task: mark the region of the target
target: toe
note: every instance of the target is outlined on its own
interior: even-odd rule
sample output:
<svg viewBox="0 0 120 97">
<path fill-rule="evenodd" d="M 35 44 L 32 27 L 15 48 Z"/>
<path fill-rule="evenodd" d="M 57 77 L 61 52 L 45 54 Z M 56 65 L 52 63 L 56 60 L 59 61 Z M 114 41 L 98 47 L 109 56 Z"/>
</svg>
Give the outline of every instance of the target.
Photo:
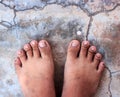
<svg viewBox="0 0 120 97">
<path fill-rule="evenodd" d="M 87 41 L 84 41 L 83 40 L 81 49 L 80 54 L 81 59 L 83 57 L 84 59 L 87 55 L 88 49 L 90 45 L 91 44 Z"/>
<path fill-rule="evenodd" d="M 21 62 L 24 63 L 26 60 L 26 55 L 24 50 L 20 50 L 19 52 L 18 50 L 18 57 L 19 57 Z"/>
<path fill-rule="evenodd" d="M 95 54 L 93 62 L 96 68 L 97 67 L 98 67 L 99 64 L 101 59 L 102 59 L 102 55 L 100 53 L 96 53 L 98 54 Z"/>
<path fill-rule="evenodd" d="M 104 70 L 105 67 L 104 62 L 100 62 L 100 63 L 98 67 L 98 73 L 100 73 L 101 74 Z"/>
<path fill-rule="evenodd" d="M 21 69 L 22 65 L 22 64 L 19 58 L 16 58 L 14 63 L 16 72 L 18 75 Z"/>
<path fill-rule="evenodd" d="M 32 49 L 30 45 L 31 44 L 25 44 L 24 47 L 25 52 L 26 50 L 27 58 L 29 58 L 33 56 L 32 53 Z"/>
<path fill-rule="evenodd" d="M 91 62 L 93 61 L 93 58 L 96 52 L 96 47 L 95 46 L 91 46 L 88 51 L 87 59 Z"/>
<path fill-rule="evenodd" d="M 68 48 L 67 54 L 67 58 L 71 60 L 72 59 L 73 59 L 77 58 L 79 53 L 80 47 L 80 42 L 76 40 L 72 40 L 69 45 Z"/>
<path fill-rule="evenodd" d="M 40 53 L 42 58 L 48 59 L 52 58 L 52 57 L 51 49 L 49 43 L 45 40 L 41 40 L 39 43 L 39 47 Z"/>
<path fill-rule="evenodd" d="M 40 57 L 40 54 L 38 46 L 38 42 L 36 40 L 32 40 L 34 41 L 30 41 L 32 42 L 30 43 L 32 47 L 33 51 L 33 56 L 36 57 Z"/>
</svg>

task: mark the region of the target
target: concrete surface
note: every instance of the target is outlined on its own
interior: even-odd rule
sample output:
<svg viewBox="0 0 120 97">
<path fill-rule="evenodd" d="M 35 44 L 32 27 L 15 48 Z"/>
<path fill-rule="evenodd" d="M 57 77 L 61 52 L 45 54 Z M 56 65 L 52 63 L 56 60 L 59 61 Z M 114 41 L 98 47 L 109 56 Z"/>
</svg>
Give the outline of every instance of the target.
<svg viewBox="0 0 120 97">
<path fill-rule="evenodd" d="M 66 57 L 66 52 L 68 44 L 72 39 L 85 40 L 90 40 L 91 44 L 97 45 L 98 50 L 104 55 L 104 60 L 106 64 L 106 69 L 100 86 L 97 93 L 96 93 L 95 97 L 120 97 L 120 40 L 120 0 L 0 0 L 0 97 L 23 97 L 15 72 L 14 67 L 14 59 L 16 56 L 16 51 L 22 48 L 24 44 L 29 42 L 34 39 L 40 40 L 41 39 L 47 39 L 50 43 L 52 47 L 54 57 L 55 65 L 55 80 L 57 93 L 57 97 L 60 97 L 62 87 L 63 77 L 63 73 L 64 65 Z"/>
</svg>

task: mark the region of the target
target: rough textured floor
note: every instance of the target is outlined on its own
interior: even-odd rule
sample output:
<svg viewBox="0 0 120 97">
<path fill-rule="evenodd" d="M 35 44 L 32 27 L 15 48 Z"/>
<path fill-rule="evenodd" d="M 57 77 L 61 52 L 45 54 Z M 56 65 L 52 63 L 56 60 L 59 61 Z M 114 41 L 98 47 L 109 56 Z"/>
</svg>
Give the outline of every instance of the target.
<svg viewBox="0 0 120 97">
<path fill-rule="evenodd" d="M 0 97 L 23 97 L 15 72 L 13 63 L 16 56 L 16 51 L 22 47 L 25 43 L 30 42 L 33 38 L 38 40 L 42 39 L 46 39 L 51 43 L 54 57 L 56 71 L 55 75 L 55 79 L 57 93 L 57 97 L 60 97 L 62 86 L 63 75 L 64 63 L 65 63 L 67 47 L 70 40 L 74 39 L 83 40 L 90 40 L 92 44 L 96 45 L 99 51 L 104 55 L 104 59 L 106 64 L 106 69 L 102 81 L 102 83 L 95 97 L 120 97 L 120 40 L 120 0 L 0 0 Z"/>
</svg>

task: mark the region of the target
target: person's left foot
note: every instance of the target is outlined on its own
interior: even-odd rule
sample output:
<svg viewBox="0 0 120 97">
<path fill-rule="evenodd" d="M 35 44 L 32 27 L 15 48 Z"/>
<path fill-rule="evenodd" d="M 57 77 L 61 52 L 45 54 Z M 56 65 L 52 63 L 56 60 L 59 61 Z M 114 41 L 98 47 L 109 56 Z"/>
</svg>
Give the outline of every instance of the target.
<svg viewBox="0 0 120 97">
<path fill-rule="evenodd" d="M 50 46 L 47 41 L 43 40 L 42 40 L 38 43 L 37 41 L 33 40 L 30 44 L 27 44 L 24 46 L 24 50 L 20 50 L 18 53 L 18 59 L 17 57 L 15 61 L 15 65 L 16 73 L 17 73 L 20 84 L 25 97 L 55 97 L 54 80 L 54 67 L 52 55 Z"/>
<path fill-rule="evenodd" d="M 72 40 L 69 45 L 67 54 L 67 58 L 65 66 L 64 77 L 64 81 L 63 92 L 62 97 L 93 97 L 97 89 L 101 79 L 103 71 L 104 71 L 105 65 L 104 67 L 104 62 L 101 61 L 102 57 L 103 56 L 99 53 L 96 53 L 96 47 L 94 46 L 90 46 L 90 43 L 87 41 L 85 41 L 80 44 L 80 42 L 76 40 Z"/>
</svg>

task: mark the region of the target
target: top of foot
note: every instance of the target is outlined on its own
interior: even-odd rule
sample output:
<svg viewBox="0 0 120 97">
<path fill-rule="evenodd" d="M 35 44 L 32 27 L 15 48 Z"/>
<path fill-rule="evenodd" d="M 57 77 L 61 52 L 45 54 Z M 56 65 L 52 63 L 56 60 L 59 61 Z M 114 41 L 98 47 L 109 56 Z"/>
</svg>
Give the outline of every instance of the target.
<svg viewBox="0 0 120 97">
<path fill-rule="evenodd" d="M 39 43 L 35 40 L 34 40 L 29 43 L 24 45 L 24 46 L 23 50 L 18 51 L 18 57 L 15 62 L 16 71 L 18 76 L 21 87 L 25 96 L 26 97 L 40 97 L 40 94 L 43 97 L 48 97 L 47 93 L 51 93 L 52 94 L 48 96 L 50 97 L 54 97 L 55 95 L 53 78 L 54 72 L 54 67 L 53 60 L 52 56 L 51 49 L 47 41 L 43 40 L 42 39 Z M 46 91 L 45 93 L 43 90 L 44 88 Z M 51 89 L 48 89 L 48 87 L 51 87 Z"/>
<path fill-rule="evenodd" d="M 104 63 L 100 60 L 102 59 L 102 55 L 100 53 L 96 53 L 96 47 L 94 46 L 90 46 L 90 43 L 87 41 L 83 41 L 80 45 L 80 42 L 76 40 L 73 40 L 69 45 L 67 55 L 67 60 L 65 66 L 64 81 L 64 85 L 63 96 L 61 97 L 67 97 L 68 94 L 69 96 L 70 97 L 92 97 L 96 91 L 98 87 L 100 81 L 104 68 Z"/>
</svg>

